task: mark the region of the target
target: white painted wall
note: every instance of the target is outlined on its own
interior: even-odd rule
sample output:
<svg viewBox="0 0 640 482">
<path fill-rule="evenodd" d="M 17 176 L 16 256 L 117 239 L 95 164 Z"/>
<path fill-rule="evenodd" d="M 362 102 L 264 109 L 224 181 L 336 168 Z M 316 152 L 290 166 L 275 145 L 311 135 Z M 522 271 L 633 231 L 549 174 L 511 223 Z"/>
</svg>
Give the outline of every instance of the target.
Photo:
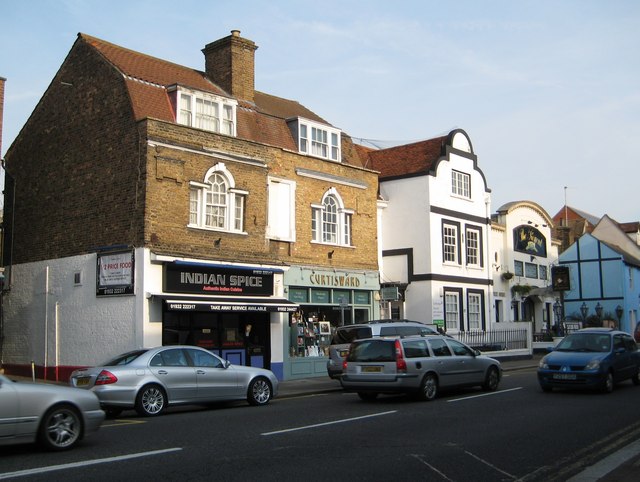
<svg viewBox="0 0 640 482">
<path fill-rule="evenodd" d="M 113 354 L 136 346 L 137 332 L 140 327 L 136 322 L 136 300 L 135 296 L 96 297 L 96 254 L 12 266 L 11 290 L 4 295 L 5 339 L 3 364 L 29 364 L 32 360 L 38 365 L 55 366 L 58 359 L 59 365 L 88 365 L 103 361 Z M 81 283 L 76 285 L 73 278 L 76 272 L 81 273 Z"/>
</svg>

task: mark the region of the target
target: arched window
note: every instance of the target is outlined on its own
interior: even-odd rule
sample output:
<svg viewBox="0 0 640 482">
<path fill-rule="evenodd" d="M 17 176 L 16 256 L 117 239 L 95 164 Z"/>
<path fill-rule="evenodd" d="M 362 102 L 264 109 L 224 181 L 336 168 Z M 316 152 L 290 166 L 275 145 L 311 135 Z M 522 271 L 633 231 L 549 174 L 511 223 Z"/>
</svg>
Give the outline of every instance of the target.
<svg viewBox="0 0 640 482">
<path fill-rule="evenodd" d="M 244 222 L 244 204 L 247 193 L 236 189 L 234 178 L 223 163 L 218 163 L 205 174 L 204 182 L 190 182 L 190 213 L 189 226 L 209 229 L 238 232 L 243 232 Z"/>
<path fill-rule="evenodd" d="M 352 242 L 351 235 L 351 223 L 353 211 L 345 208 L 342 200 L 335 188 L 331 188 L 322 198 L 321 204 L 316 205 L 312 205 L 312 241 L 321 243 L 337 245 L 350 246 Z"/>
</svg>

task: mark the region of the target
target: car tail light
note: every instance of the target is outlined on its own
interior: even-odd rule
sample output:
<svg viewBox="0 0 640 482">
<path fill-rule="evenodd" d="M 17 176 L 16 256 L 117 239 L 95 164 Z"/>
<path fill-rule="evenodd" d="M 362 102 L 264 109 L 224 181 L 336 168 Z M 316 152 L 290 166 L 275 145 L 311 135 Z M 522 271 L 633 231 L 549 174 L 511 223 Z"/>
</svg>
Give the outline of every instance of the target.
<svg viewBox="0 0 640 482">
<path fill-rule="evenodd" d="M 396 362 L 396 368 L 397 372 L 406 372 L 407 370 L 407 365 L 405 360 L 402 354 L 402 349 L 401 344 L 399 340 L 395 340 Z"/>
<path fill-rule="evenodd" d="M 102 370 L 97 377 L 95 383 L 95 385 L 103 385 L 116 383 L 118 380 L 116 376 L 110 372 L 106 370 Z"/>
</svg>

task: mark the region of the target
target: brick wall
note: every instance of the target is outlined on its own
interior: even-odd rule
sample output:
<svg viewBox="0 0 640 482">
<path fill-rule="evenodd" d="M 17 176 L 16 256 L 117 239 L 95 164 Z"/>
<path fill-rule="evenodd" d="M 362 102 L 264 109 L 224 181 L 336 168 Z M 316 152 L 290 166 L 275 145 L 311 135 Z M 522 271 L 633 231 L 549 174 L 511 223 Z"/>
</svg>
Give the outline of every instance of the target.
<svg viewBox="0 0 640 482">
<path fill-rule="evenodd" d="M 0 159 L 2 155 L 2 143 L 3 123 L 4 98 L 5 87 L 5 83 L 6 79 L 0 76 Z"/>
<path fill-rule="evenodd" d="M 13 243 L 13 264 L 68 256 L 93 251 L 97 247 L 118 244 L 141 245 L 144 208 L 143 186 L 145 162 L 139 149 L 137 132 L 122 77 L 109 67 L 95 51 L 77 41 L 18 137 L 6 155 L 7 170 L 15 179 L 15 206 L 7 206 L 7 216 L 15 207 L 15 221 Z"/>
<path fill-rule="evenodd" d="M 147 160 L 148 180 L 147 185 L 145 245 L 157 252 L 232 261 L 283 263 L 377 270 L 376 210 L 377 206 L 377 175 L 371 171 L 316 159 L 256 143 L 158 121 L 148 121 L 147 126 L 149 138 L 164 143 L 175 143 L 188 149 L 179 150 L 160 146 L 149 149 Z M 218 162 L 223 162 L 236 179 L 236 188 L 248 191 L 245 209 L 245 228 L 247 235 L 187 228 L 189 217 L 189 181 L 203 182 L 205 173 Z M 319 204 L 324 193 L 331 187 L 336 187 L 347 207 L 355 211 L 353 218 L 353 247 L 332 247 L 311 243 L 311 204 Z M 266 240 L 268 198 L 266 188 L 268 175 L 296 181 L 296 243 Z M 366 190 L 298 176 L 295 170 L 298 166 L 368 184 Z M 192 151 L 202 150 L 202 145 L 209 149 L 259 160 L 267 164 L 264 168 Z M 329 250 L 334 250 L 332 257 L 328 257 Z"/>
</svg>

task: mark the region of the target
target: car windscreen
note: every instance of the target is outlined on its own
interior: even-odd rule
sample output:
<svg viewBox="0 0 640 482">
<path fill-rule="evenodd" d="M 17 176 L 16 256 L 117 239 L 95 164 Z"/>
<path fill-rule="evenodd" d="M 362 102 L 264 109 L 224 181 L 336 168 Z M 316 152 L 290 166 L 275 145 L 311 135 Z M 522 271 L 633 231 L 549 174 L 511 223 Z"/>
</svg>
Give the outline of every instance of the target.
<svg viewBox="0 0 640 482">
<path fill-rule="evenodd" d="M 360 339 L 368 338 L 372 336 L 371 328 L 367 327 L 344 327 L 342 328 L 338 328 L 332 339 L 331 343 L 335 345 L 342 344 L 349 344 L 355 340 Z"/>
<path fill-rule="evenodd" d="M 130 363 L 149 350 L 141 349 L 143 350 L 137 350 L 129 352 L 119 355 L 108 361 L 102 364 L 102 366 L 111 366 L 126 365 Z"/>
<path fill-rule="evenodd" d="M 364 362 L 393 362 L 396 358 L 396 352 L 394 342 L 386 340 L 368 340 L 352 344 L 350 350 L 347 360 L 349 361 Z"/>
<path fill-rule="evenodd" d="M 555 350 L 560 351 L 585 352 L 609 352 L 611 349 L 611 338 L 609 334 L 589 333 L 574 333 L 565 337 L 557 346 Z"/>
</svg>

